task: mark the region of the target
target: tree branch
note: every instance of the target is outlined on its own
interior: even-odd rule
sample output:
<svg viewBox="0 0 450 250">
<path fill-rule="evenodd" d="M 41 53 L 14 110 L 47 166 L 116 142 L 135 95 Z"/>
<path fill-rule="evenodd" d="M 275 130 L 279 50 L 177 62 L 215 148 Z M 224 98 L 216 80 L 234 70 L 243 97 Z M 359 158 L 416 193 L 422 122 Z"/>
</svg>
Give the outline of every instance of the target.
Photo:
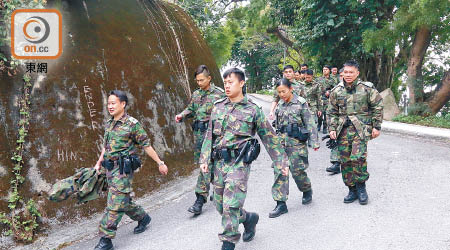
<svg viewBox="0 0 450 250">
<path fill-rule="evenodd" d="M 297 46 L 294 46 L 294 42 L 287 37 L 282 31 L 284 31 L 279 27 L 273 27 L 267 29 L 266 32 L 270 34 L 273 34 L 278 37 L 281 42 L 291 48 L 295 50 L 299 55 L 302 60 L 304 60 L 304 57 L 300 50 L 301 48 Z"/>
</svg>

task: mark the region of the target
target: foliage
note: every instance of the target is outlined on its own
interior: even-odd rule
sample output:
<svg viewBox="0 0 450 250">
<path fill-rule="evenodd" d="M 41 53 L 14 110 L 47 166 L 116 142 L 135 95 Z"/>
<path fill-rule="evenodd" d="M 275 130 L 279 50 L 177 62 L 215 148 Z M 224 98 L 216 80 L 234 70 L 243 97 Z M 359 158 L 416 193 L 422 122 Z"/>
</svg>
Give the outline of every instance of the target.
<svg viewBox="0 0 450 250">
<path fill-rule="evenodd" d="M 394 118 L 393 117 L 393 121 L 407 123 L 434 127 L 449 128 L 450 130 L 450 114 L 445 114 L 447 115 L 437 116 L 431 116 L 425 117 L 418 115 L 410 115 L 406 116 L 404 115 L 400 115 Z"/>
<path fill-rule="evenodd" d="M 185 10 L 192 17 L 203 34 L 204 37 L 212 51 L 213 55 L 218 66 L 221 67 L 230 59 L 232 47 L 236 39 L 239 35 L 239 29 L 237 29 L 238 25 L 233 18 L 225 18 L 235 9 L 239 7 L 236 3 L 241 1 L 231 0 L 219 0 L 215 1 L 205 0 L 200 1 L 196 0 L 176 0 L 175 2 Z"/>
<path fill-rule="evenodd" d="M 30 75 L 26 74 L 23 78 L 24 84 L 22 96 L 19 101 L 19 111 L 20 109 L 18 132 L 18 137 L 16 141 L 16 147 L 11 159 L 13 162 L 14 166 L 12 170 L 13 175 L 10 182 L 11 186 L 11 192 L 8 201 L 9 214 L 3 213 L 5 212 L 0 213 L 0 223 L 7 225 L 9 229 L 6 233 L 6 235 L 13 234 L 16 240 L 26 242 L 31 242 L 36 231 L 39 225 L 37 221 L 41 215 L 32 199 L 25 201 L 19 192 L 19 187 L 26 180 L 22 175 L 22 171 L 24 163 L 23 156 L 25 149 L 25 144 L 28 131 L 30 116 L 30 98 L 32 86 Z"/>
</svg>

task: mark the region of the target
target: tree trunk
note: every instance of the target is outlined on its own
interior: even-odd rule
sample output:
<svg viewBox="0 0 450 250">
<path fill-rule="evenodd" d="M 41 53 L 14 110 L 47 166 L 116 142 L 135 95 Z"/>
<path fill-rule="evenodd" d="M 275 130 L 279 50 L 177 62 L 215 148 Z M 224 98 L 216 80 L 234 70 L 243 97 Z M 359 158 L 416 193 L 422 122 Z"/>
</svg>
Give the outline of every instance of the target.
<svg viewBox="0 0 450 250">
<path fill-rule="evenodd" d="M 429 46 L 431 39 L 431 29 L 427 26 L 421 26 L 417 28 L 413 43 L 410 52 L 408 59 L 407 72 L 407 83 L 409 90 L 409 106 L 424 101 L 424 94 L 422 78 L 422 67 L 424 58 L 426 51 Z"/>
<path fill-rule="evenodd" d="M 391 87 L 393 78 L 393 61 L 394 59 L 392 55 L 387 54 L 383 52 L 377 51 L 374 57 L 363 59 L 360 63 L 360 78 L 364 81 L 368 81 L 374 83 L 378 91 L 381 92 L 386 89 Z"/>
<path fill-rule="evenodd" d="M 444 75 L 444 76 L 440 85 L 440 88 L 438 89 L 433 97 L 429 103 L 429 106 L 434 115 L 435 114 L 450 100 L 450 70 L 448 70 Z"/>
</svg>

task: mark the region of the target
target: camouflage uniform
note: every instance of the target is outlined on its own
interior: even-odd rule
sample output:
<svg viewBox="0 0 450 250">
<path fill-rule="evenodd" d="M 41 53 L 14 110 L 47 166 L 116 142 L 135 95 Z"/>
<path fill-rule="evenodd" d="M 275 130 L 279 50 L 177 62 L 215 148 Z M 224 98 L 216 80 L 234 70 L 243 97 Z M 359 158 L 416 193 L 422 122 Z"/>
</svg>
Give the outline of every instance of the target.
<svg viewBox="0 0 450 250">
<path fill-rule="evenodd" d="M 383 116 L 383 110 L 382 99 L 379 93 L 370 82 L 366 82 L 356 79 L 351 86 L 344 86 L 343 82 L 339 83 L 332 91 L 330 98 L 330 103 L 328 111 L 330 118 L 330 131 L 336 131 L 338 142 L 338 150 L 341 163 L 342 176 L 345 184 L 350 187 L 358 183 L 364 183 L 369 177 L 366 160 L 367 154 L 367 142 L 371 139 L 372 127 L 380 130 Z M 346 126 L 347 116 L 352 123 Z"/>
<path fill-rule="evenodd" d="M 291 82 L 291 85 L 293 89 L 293 92 L 299 96 L 304 97 L 305 97 L 305 89 L 302 83 L 294 80 L 294 81 Z M 280 100 L 280 98 L 276 89 L 275 87 L 273 95 L 273 102 L 277 102 L 277 104 Z"/>
<path fill-rule="evenodd" d="M 184 111 L 180 113 L 183 119 L 188 118 L 192 118 L 196 121 L 205 122 L 209 122 L 212 109 L 216 101 L 225 97 L 224 91 L 212 84 L 208 90 L 197 89 L 193 94 L 190 102 L 187 107 Z M 211 176 L 211 171 L 208 173 L 204 173 L 200 171 L 196 184 L 195 193 L 204 197 L 206 202 L 209 193 Z M 194 132 L 195 149 L 194 150 L 194 160 L 196 164 L 198 163 L 200 156 L 202 144 L 206 134 L 206 130 L 202 131 L 200 129 L 192 131 Z"/>
<path fill-rule="evenodd" d="M 240 240 L 239 223 L 244 223 L 246 216 L 246 212 L 243 207 L 247 191 L 247 183 L 250 171 L 250 165 L 242 162 L 235 163 L 236 155 L 232 155 L 231 162 L 226 162 L 222 159 L 218 160 L 211 159 L 212 150 L 226 148 L 233 150 L 239 149 L 248 141 L 258 134 L 274 163 L 276 169 L 281 169 L 287 167 L 287 157 L 280 143 L 279 137 L 275 133 L 263 113 L 262 109 L 245 96 L 240 102 L 235 103 L 231 102 L 229 98 L 225 98 L 216 102 L 211 114 L 210 126 L 208 128 L 207 135 L 203 143 L 200 159 L 200 164 L 209 164 L 211 160 L 214 165 L 214 200 L 216 208 L 222 216 L 222 223 L 223 231 L 219 236 L 219 240 L 236 243 Z"/>
<path fill-rule="evenodd" d="M 101 237 L 114 238 L 119 222 L 124 214 L 128 215 L 133 220 L 138 221 L 144 218 L 146 213 L 142 207 L 134 203 L 130 195 L 132 191 L 132 184 L 133 174 L 120 174 L 117 162 L 120 153 L 132 155 L 137 153 L 136 145 L 142 147 L 146 147 L 150 146 L 150 141 L 147 134 L 140 123 L 134 118 L 125 113 L 120 119 L 116 121 L 112 118 L 107 122 L 104 138 L 104 147 L 105 149 L 104 160 L 110 160 L 115 161 L 114 168 L 110 171 L 106 172 L 108 187 L 107 206 L 106 211 L 99 225 L 99 233 Z"/>
<path fill-rule="evenodd" d="M 321 117 L 318 117 L 318 128 L 319 130 L 322 124 L 325 131 L 327 127 L 326 120 L 326 111 L 329 101 L 328 102 L 328 97 L 326 96 L 326 92 L 330 90 L 334 87 L 334 81 L 329 77 L 327 78 L 323 76 L 319 77 L 316 81 L 319 86 L 321 95 L 321 106 L 322 108 L 320 110 L 322 113 Z"/>
<path fill-rule="evenodd" d="M 308 152 L 306 142 L 302 142 L 296 138 L 289 137 L 286 133 L 280 133 L 281 128 L 290 124 L 297 123 L 301 127 L 307 127 L 315 149 L 320 146 L 318 139 L 318 135 L 315 122 L 312 116 L 305 99 L 294 94 L 293 98 L 289 103 L 285 103 L 284 100 L 281 100 L 275 112 L 276 117 L 275 124 L 277 132 L 281 139 L 281 143 L 284 147 L 289 159 L 290 165 L 290 170 L 298 188 L 302 193 L 311 190 L 311 183 L 305 170 L 308 168 Z M 285 201 L 288 199 L 289 189 L 289 177 L 282 175 L 280 170 L 274 167 L 275 181 L 272 188 L 272 196 L 275 201 Z"/>
</svg>

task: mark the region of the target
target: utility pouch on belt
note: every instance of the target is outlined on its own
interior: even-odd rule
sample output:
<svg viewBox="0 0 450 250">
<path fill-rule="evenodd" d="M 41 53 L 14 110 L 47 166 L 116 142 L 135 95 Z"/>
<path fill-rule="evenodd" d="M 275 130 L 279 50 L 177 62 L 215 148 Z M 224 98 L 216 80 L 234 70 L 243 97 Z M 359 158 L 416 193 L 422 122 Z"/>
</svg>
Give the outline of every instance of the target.
<svg viewBox="0 0 450 250">
<path fill-rule="evenodd" d="M 103 160 L 101 164 L 104 167 L 109 171 L 111 171 L 114 167 L 114 161 L 108 160 Z"/>
<path fill-rule="evenodd" d="M 222 159 L 226 162 L 230 162 L 231 160 L 231 156 L 229 151 L 228 148 L 222 148 L 221 150 L 220 148 L 220 152 Z"/>
<path fill-rule="evenodd" d="M 192 125 L 192 129 L 195 131 L 199 131 L 204 132 L 206 131 L 208 127 L 208 123 L 210 122 L 207 121 L 195 121 Z"/>
<path fill-rule="evenodd" d="M 257 139 L 252 139 L 246 143 L 250 144 L 249 145 L 248 150 L 245 151 L 247 152 L 244 152 L 243 162 L 247 164 L 251 164 L 255 159 L 256 160 L 259 155 L 260 151 L 260 145 Z"/>
</svg>

